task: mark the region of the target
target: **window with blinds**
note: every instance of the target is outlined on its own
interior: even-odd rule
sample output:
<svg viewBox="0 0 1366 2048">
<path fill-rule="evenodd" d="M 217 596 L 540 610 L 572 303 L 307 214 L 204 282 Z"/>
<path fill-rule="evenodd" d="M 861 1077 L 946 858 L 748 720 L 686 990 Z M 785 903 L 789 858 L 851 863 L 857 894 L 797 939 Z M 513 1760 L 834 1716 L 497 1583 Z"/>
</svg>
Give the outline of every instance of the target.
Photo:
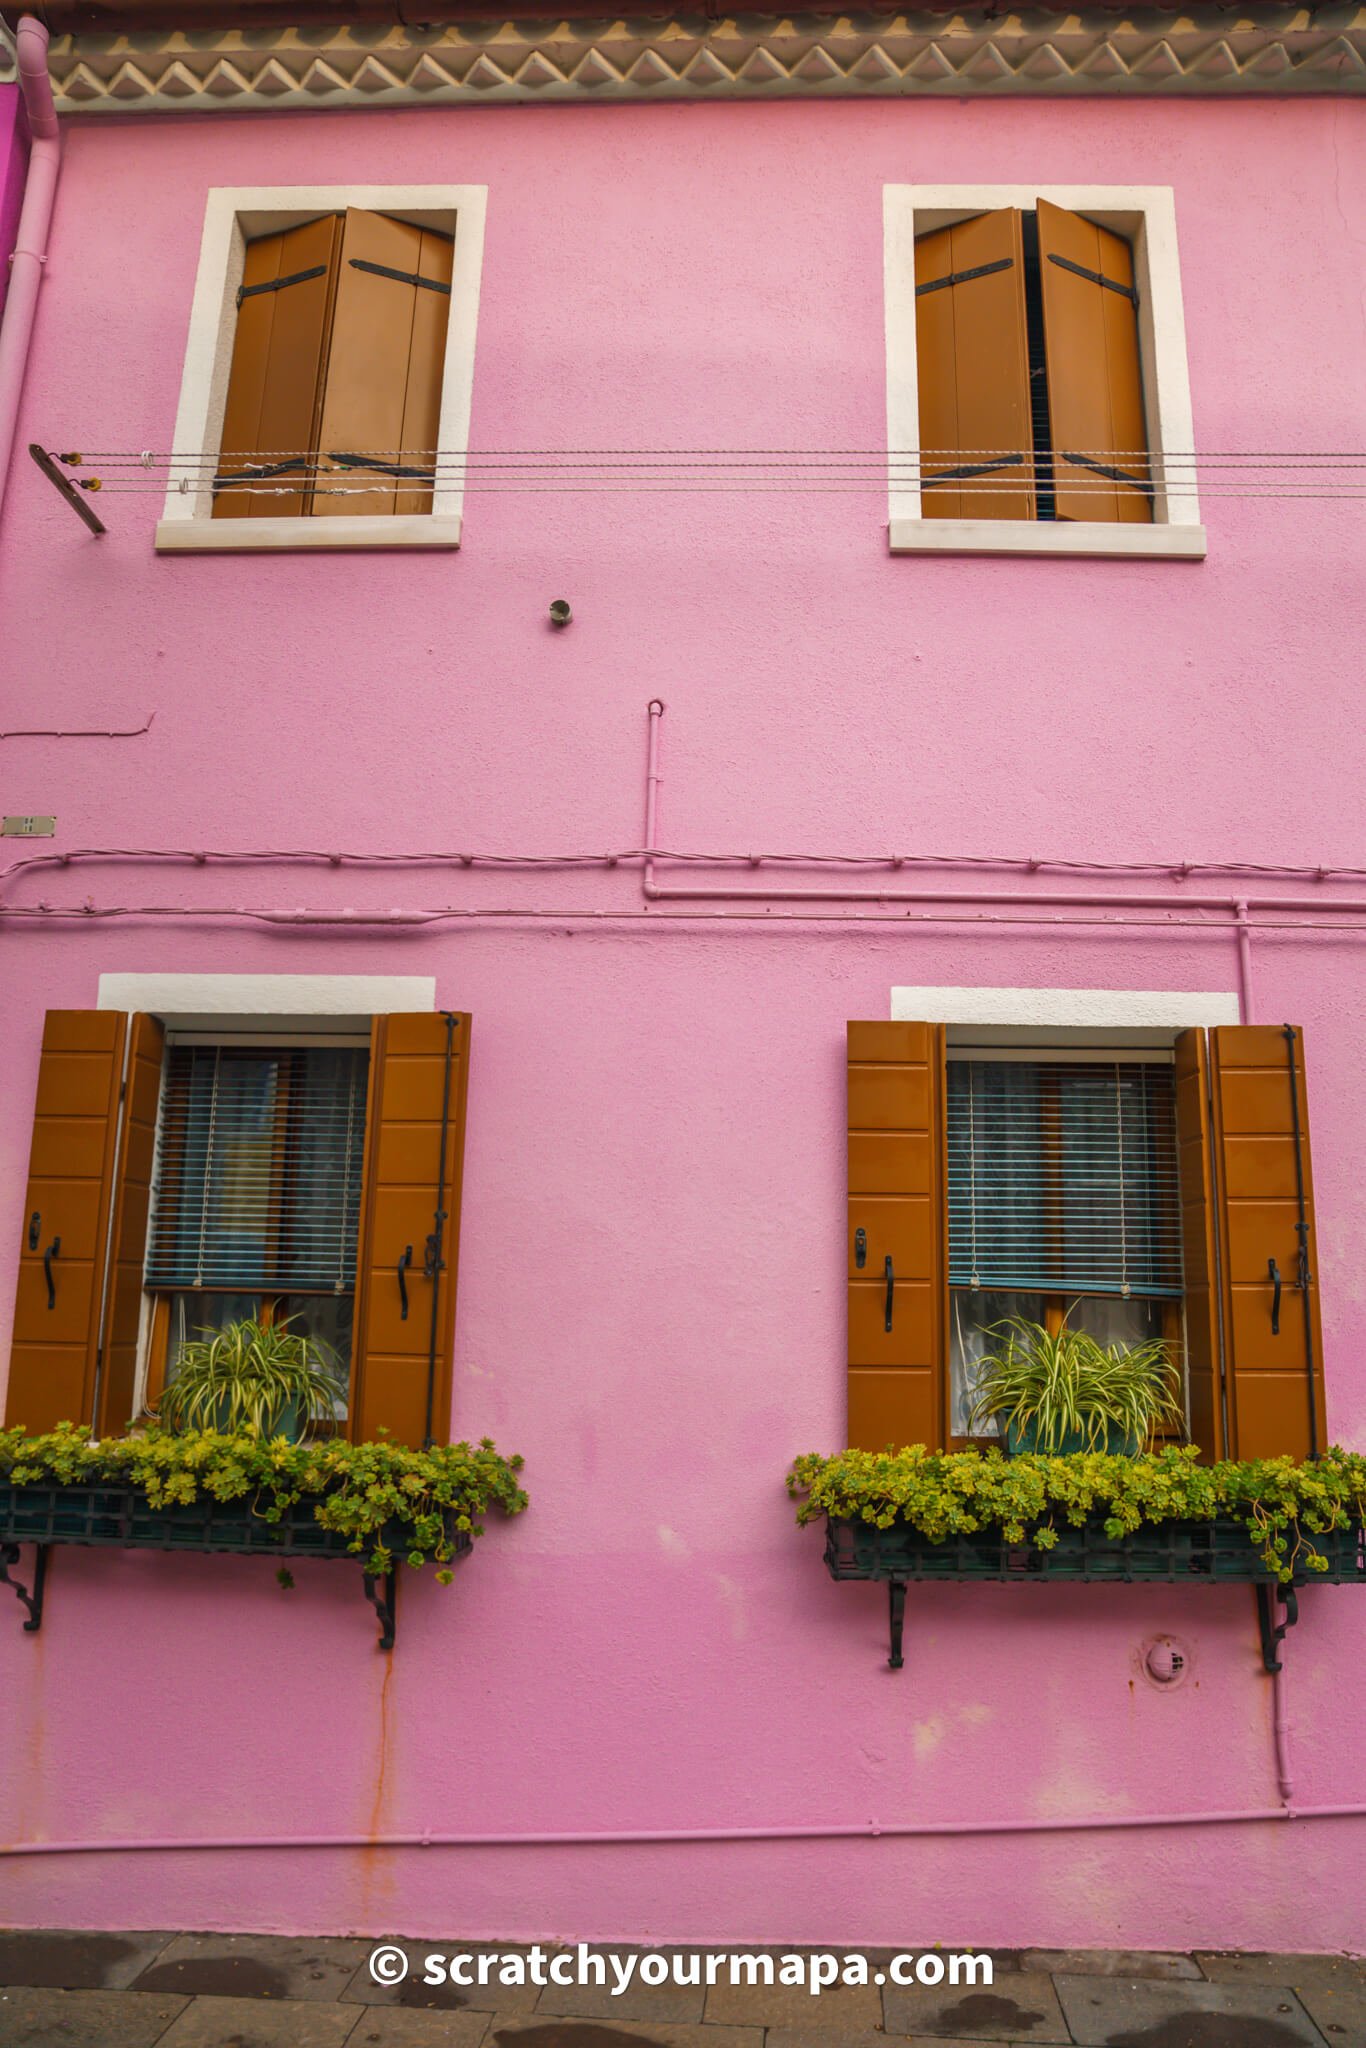
<svg viewBox="0 0 1366 2048">
<path fill-rule="evenodd" d="M 951 1059 L 947 1067 L 947 1140 L 950 1286 L 957 1288 L 1024 1291 L 1043 1295 L 1180 1298 L 1183 1285 L 1173 1069 L 1158 1063 L 1062 1063 Z"/>
<path fill-rule="evenodd" d="M 305 1294 L 349 1293 L 355 1284 L 369 1054 L 360 1048 L 254 1050 L 194 1045 L 171 1048 L 163 1081 L 158 1142 L 158 1180 L 145 1269 L 145 1286 L 162 1291 Z"/>
</svg>

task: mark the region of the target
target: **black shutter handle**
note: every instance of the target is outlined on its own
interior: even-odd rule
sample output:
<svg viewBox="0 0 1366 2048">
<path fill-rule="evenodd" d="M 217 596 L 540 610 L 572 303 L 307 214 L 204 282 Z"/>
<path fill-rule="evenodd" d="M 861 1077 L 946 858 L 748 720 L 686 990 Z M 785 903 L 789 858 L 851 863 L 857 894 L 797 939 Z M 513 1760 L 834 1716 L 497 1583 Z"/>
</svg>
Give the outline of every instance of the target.
<svg viewBox="0 0 1366 2048">
<path fill-rule="evenodd" d="M 409 1311 L 409 1305 L 405 1274 L 407 1268 L 411 1266 L 413 1255 L 412 1245 L 408 1244 L 397 1262 L 397 1274 L 401 1303 L 400 1320 L 407 1320 Z"/>
<path fill-rule="evenodd" d="M 31 1216 L 28 1228 L 28 1247 L 30 1251 L 36 1251 L 39 1247 L 41 1228 L 41 1213 L 35 1210 Z"/>
<path fill-rule="evenodd" d="M 891 1333 L 893 1326 L 894 1292 L 894 1271 L 892 1255 L 888 1254 L 885 1258 L 886 1297 L 885 1302 L 885 1332 Z"/>
<path fill-rule="evenodd" d="M 51 1261 L 60 1254 L 61 1237 L 54 1237 L 51 1244 L 43 1253 L 43 1263 L 48 1292 L 48 1310 L 52 1312 L 56 1304 L 56 1291 Z"/>
<path fill-rule="evenodd" d="M 856 1229 L 854 1239 L 854 1252 L 856 1270 L 862 1270 L 866 1263 L 867 1253 L 867 1236 L 866 1229 L 861 1226 Z"/>
<path fill-rule="evenodd" d="M 1280 1309 L 1282 1289 L 1282 1278 L 1276 1261 L 1274 1257 L 1268 1259 L 1268 1275 L 1273 1285 L 1273 1295 L 1271 1315 L 1271 1332 L 1274 1336 L 1279 1334 Z"/>
</svg>

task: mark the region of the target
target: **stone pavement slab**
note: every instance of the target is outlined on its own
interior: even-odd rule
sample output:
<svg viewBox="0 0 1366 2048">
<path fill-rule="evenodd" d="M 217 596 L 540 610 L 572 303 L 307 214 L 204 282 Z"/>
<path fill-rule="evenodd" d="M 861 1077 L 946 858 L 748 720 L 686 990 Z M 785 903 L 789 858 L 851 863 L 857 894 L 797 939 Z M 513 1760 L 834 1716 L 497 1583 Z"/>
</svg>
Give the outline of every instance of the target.
<svg viewBox="0 0 1366 2048">
<path fill-rule="evenodd" d="M 872 1982 L 865 1986 L 831 1985 L 814 1998 L 804 1985 L 731 1984 L 727 1979 L 707 1989 L 704 2016 L 709 2025 L 768 2027 L 805 2031 L 817 2026 L 826 2035 L 857 2033 L 876 2030 L 882 2025 L 882 1994 Z"/>
<path fill-rule="evenodd" d="M 1333 2048 L 1366 2048 L 1366 1984 L 1348 1980 L 1334 1986 L 1317 1981 L 1295 1987 L 1298 1998 Z"/>
<path fill-rule="evenodd" d="M 364 1939 L 297 1938 L 257 1935 L 184 1934 L 169 1943 L 159 1958 L 135 1980 L 135 1989 L 172 1991 L 205 1996 L 273 1998 L 327 2002 L 339 1999 L 374 1944 Z"/>
<path fill-rule="evenodd" d="M 1366 1959 L 1344 1956 L 1340 1954 L 1201 1951 L 1194 1957 L 1205 1976 L 1212 1981 L 1254 1982 L 1295 1987 L 1319 1984 L 1329 1988 L 1340 1988 L 1350 1982 L 1366 1989 Z"/>
<path fill-rule="evenodd" d="M 764 2048 L 764 2034 L 757 2028 L 718 2026 L 700 2027 L 628 2024 L 620 2025 L 595 2021 L 497 2015 L 486 2037 L 484 2048 L 646 2048 L 649 2043 L 655 2048 Z"/>
<path fill-rule="evenodd" d="M 447 2012 L 370 2006 L 360 2015 L 347 2042 L 347 2048 L 470 2048 L 472 2036 L 469 2031 L 477 2021 L 480 2035 L 489 2026 L 492 2016 L 486 2013 L 451 2014 Z"/>
<path fill-rule="evenodd" d="M 329 2003 L 247 1997 L 241 1998 L 205 1996 L 194 1998 L 159 2041 L 158 2048 L 343 2048 L 359 2017 L 355 2009 Z"/>
<path fill-rule="evenodd" d="M 362 1961 L 341 1994 L 342 2002 L 389 2008 L 477 2013 L 482 2017 L 479 2032 L 472 2035 L 467 2028 L 460 2037 L 459 2048 L 475 2048 L 492 2011 L 506 2015 L 533 2012 L 544 1988 L 528 1980 L 519 1986 L 500 1983 L 496 1971 L 488 1984 L 454 1985 L 448 1980 L 436 1986 L 425 1983 L 424 1958 L 430 1954 L 479 1956 L 492 1953 L 501 1957 L 529 1955 L 529 1945 L 514 1943 L 484 1943 L 436 1940 L 429 1937 L 396 1937 L 393 1944 L 406 1952 L 410 1962 L 410 1977 L 396 1985 L 377 1985 L 371 1977 L 367 1961 Z M 561 1952 L 553 1943 L 541 1943 L 542 1953 L 547 1957 Z M 365 1941 L 361 1945 L 365 1959 L 381 1943 Z M 477 1961 L 470 1973 L 477 1976 Z"/>
<path fill-rule="evenodd" d="M 1022 1952 L 1021 1967 L 1027 1971 L 1119 1977 L 1200 1980 L 1202 1969 L 1191 1955 L 1175 1953 L 1115 1950 L 1059 1950 L 1033 1949 Z"/>
<path fill-rule="evenodd" d="M 886 1987 L 883 1993 L 886 2033 L 944 2040 L 1049 2043 L 1070 2043 L 1071 2037 L 1049 1975 L 1022 1970 L 1005 1975 L 989 1986 Z"/>
<path fill-rule="evenodd" d="M 127 1991 L 77 1990 L 23 1987 L 0 1991 L 0 2040 L 6 2048 L 155 2048 L 174 2019 L 188 2005 L 184 1997 Z"/>
<path fill-rule="evenodd" d="M 606 1957 L 616 1955 L 625 1969 L 630 1954 L 654 1953 L 610 1945 L 603 1953 L 606 1975 L 604 1984 L 549 1985 L 540 1993 L 535 2010 L 539 2014 L 672 2024 L 700 2024 L 706 1997 L 704 1951 L 682 1950 L 661 1953 L 696 1958 L 696 1985 L 675 1984 L 672 1975 L 661 1985 L 647 1985 L 633 1972 L 625 1991 L 615 1990 L 619 1980 Z"/>
<path fill-rule="evenodd" d="M 170 1932 L 110 1933 L 76 1930 L 0 1930 L 0 1984 L 14 1986 L 44 1986 L 67 1989 L 117 1989 L 131 1984 L 176 1937 Z"/>
<path fill-rule="evenodd" d="M 1084 2048 L 1324 2048 L 1324 2038 L 1290 1988 L 1257 1984 L 1170 1983 L 1061 1975 L 1054 1981 L 1075 2041 Z"/>
</svg>

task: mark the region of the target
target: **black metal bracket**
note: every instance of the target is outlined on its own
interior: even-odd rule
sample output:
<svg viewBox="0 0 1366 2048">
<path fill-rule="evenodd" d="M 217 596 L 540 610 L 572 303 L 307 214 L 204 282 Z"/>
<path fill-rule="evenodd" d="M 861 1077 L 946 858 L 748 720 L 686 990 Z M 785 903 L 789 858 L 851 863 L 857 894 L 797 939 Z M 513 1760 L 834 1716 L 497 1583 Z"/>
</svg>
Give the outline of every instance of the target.
<svg viewBox="0 0 1366 2048">
<path fill-rule="evenodd" d="M 1136 308 L 1138 304 L 1138 294 L 1135 288 L 1081 265 L 1066 257 L 1050 251 L 1048 261 L 1077 275 L 1127 298 Z"/>
<path fill-rule="evenodd" d="M 364 259 L 352 257 L 349 261 L 351 267 L 361 271 L 417 287 L 425 288 L 447 296 L 451 295 L 450 284 Z"/>
<path fill-rule="evenodd" d="M 385 461 L 360 454 L 342 451 L 328 451 L 329 459 L 345 470 L 363 469 L 398 478 L 413 478 L 430 482 L 434 482 L 435 472 L 434 466 L 414 466 Z"/>
<path fill-rule="evenodd" d="M 1282 1670 L 1282 1660 L 1276 1653 L 1289 1628 L 1295 1625 L 1299 1619 L 1297 1590 L 1294 1585 L 1279 1586 L 1260 1580 L 1256 1585 L 1261 1646 L 1264 1669 L 1273 1676 Z M 1284 1617 L 1278 1624 L 1275 1620 L 1275 1608 L 1278 1596 L 1284 1607 Z"/>
<path fill-rule="evenodd" d="M 860 1270 L 866 1265 L 867 1249 L 867 1241 L 866 1228 L 858 1227 L 855 1232 L 854 1242 L 855 1260 L 856 1269 Z"/>
<path fill-rule="evenodd" d="M 947 274 L 940 278 L 916 286 L 915 294 L 917 298 L 932 292 L 948 288 L 1012 267 L 1014 258 L 1002 258 L 970 269 Z"/>
<path fill-rule="evenodd" d="M 1127 484 L 1144 496 L 1154 497 L 1154 487 L 1150 481 L 1136 477 L 1119 467 L 1099 462 L 1088 456 L 1075 452 L 1063 451 L 1062 459 L 1066 462 L 1111 480 Z"/>
<path fill-rule="evenodd" d="M 364 1593 L 379 1619 L 380 1629 L 378 1647 L 383 1651 L 393 1650 L 395 1644 L 397 1567 L 393 1567 L 381 1576 L 366 1571 L 363 1576 Z"/>
<path fill-rule="evenodd" d="M 894 1579 L 889 1582 L 889 1627 L 890 1633 L 888 1667 L 894 1671 L 903 1668 L 903 1633 L 904 1613 L 907 1581 Z"/>
<path fill-rule="evenodd" d="M 35 1633 L 41 1628 L 48 1550 L 49 1546 L 42 1544 L 35 1546 L 35 1561 L 31 1591 L 11 1574 L 9 1567 L 17 1565 L 20 1559 L 20 1545 L 7 1542 L 0 1545 L 0 1580 L 9 1585 L 28 1612 L 28 1618 L 22 1625 L 25 1632 Z"/>
<path fill-rule="evenodd" d="M 250 285 L 240 285 L 237 292 L 237 305 L 239 309 L 247 298 L 275 292 L 297 284 L 325 276 L 327 271 L 327 265 L 316 265 L 301 271 Z"/>
<path fill-rule="evenodd" d="M 53 458 L 39 443 L 29 444 L 29 453 L 39 468 L 95 536 L 105 535 L 107 529 L 80 493 L 81 488 L 88 491 L 100 489 L 100 480 L 96 478 L 80 480 L 80 488 L 58 468 Z M 61 458 L 69 462 L 80 461 L 77 456 Z"/>
<path fill-rule="evenodd" d="M 921 490 L 945 483 L 966 479 L 1021 465 L 1024 461 L 1023 454 L 1016 453 L 985 462 L 959 466 L 941 471 L 932 476 L 921 475 Z"/>
</svg>

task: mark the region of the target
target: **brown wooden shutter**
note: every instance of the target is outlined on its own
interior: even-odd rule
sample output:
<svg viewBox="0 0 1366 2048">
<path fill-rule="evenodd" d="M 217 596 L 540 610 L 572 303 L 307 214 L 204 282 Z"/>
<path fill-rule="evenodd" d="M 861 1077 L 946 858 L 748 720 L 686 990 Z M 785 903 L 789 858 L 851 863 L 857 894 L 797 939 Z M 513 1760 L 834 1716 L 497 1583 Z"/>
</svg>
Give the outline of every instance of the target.
<svg viewBox="0 0 1366 2048">
<path fill-rule="evenodd" d="M 218 493 L 213 506 L 214 517 L 294 517 L 308 510 L 312 491 L 303 479 L 297 492 L 279 490 L 278 485 L 306 472 L 306 463 L 292 459 L 301 451 L 316 451 L 326 345 L 337 274 L 336 257 L 342 217 L 329 216 L 296 228 L 258 237 L 247 244 L 220 447 L 219 474 L 222 478 L 284 463 L 283 473 L 265 480 L 277 487 L 275 491 Z"/>
<path fill-rule="evenodd" d="M 1302 1033 L 1289 1042 L 1280 1026 L 1220 1026 L 1210 1032 L 1210 1076 L 1217 1155 L 1217 1190 L 1225 1351 L 1228 1368 L 1229 1454 L 1243 1459 L 1290 1455 L 1300 1458 L 1327 1447 L 1319 1317 L 1318 1274 Z M 1277 1331 L 1273 1329 L 1273 1261 L 1282 1281 Z M 1299 1231 L 1301 1175 L 1306 1229 L 1302 1262 Z"/>
<path fill-rule="evenodd" d="M 1041 293 L 1058 519 L 1106 522 L 1151 522 L 1152 501 L 1144 452 L 1147 448 L 1132 249 L 1123 236 L 1040 199 L 1037 204 Z"/>
<path fill-rule="evenodd" d="M 352 1432 L 355 1440 L 370 1440 L 382 1426 L 398 1442 L 420 1447 L 427 1432 L 429 1364 L 431 1368 L 431 1435 L 439 1443 L 449 1439 L 462 1171 L 469 1058 L 470 1016 L 457 1012 L 449 1032 L 447 1013 L 379 1016 L 373 1024 L 366 1144 L 366 1172 L 358 1267 Z M 439 1208 L 447 1212 L 440 1227 L 442 1265 L 433 1277 L 426 1253 Z M 444 1183 L 439 1169 L 445 1104 L 446 1156 Z M 409 1257 L 400 1287 L 399 1270 L 406 1253 Z M 406 1319 L 402 1313 L 403 1289 L 409 1302 Z M 433 1299 L 436 1307 L 433 1351 Z"/>
<path fill-rule="evenodd" d="M 150 1206 L 165 1035 L 159 1019 L 142 1013 L 131 1018 L 127 1072 L 114 1188 L 109 1273 L 101 1347 L 102 1361 L 98 1392 L 97 1427 L 99 1435 L 122 1435 L 133 1416 L 143 1299 L 143 1274 Z"/>
<path fill-rule="evenodd" d="M 914 1443 L 940 1448 L 944 1443 L 947 1252 L 943 1027 L 909 1022 L 849 1022 L 848 1031 L 848 1424 L 850 1447 L 877 1450 Z M 888 1258 L 891 1262 L 891 1324 L 888 1331 Z"/>
<path fill-rule="evenodd" d="M 963 519 L 1029 519 L 1035 516 L 1030 390 L 1021 214 L 1005 208 L 926 235 L 916 242 L 917 369 L 921 449 L 922 455 L 922 508 L 924 516 Z M 1018 477 L 1020 489 L 1004 488 Z"/>
<path fill-rule="evenodd" d="M 5 1423 L 41 1432 L 61 1421 L 91 1423 L 127 1018 L 116 1011 L 49 1011 L 45 1019 L 25 1204 Z"/>
<path fill-rule="evenodd" d="M 1223 1406 L 1222 1315 L 1216 1232 L 1206 1031 L 1194 1027 L 1178 1034 L 1175 1050 L 1177 1139 L 1185 1295 L 1186 1357 L 1191 1437 L 1208 1463 L 1227 1454 Z"/>
<path fill-rule="evenodd" d="M 451 236 L 352 208 L 345 217 L 320 432 L 321 473 L 356 484 L 375 475 L 374 488 L 336 496 L 318 493 L 311 510 L 318 516 L 352 516 L 431 511 L 431 489 L 382 475 L 371 462 L 427 469 L 438 438 L 439 407 L 453 259 Z M 369 462 L 339 461 L 338 456 L 365 457 Z"/>
</svg>

